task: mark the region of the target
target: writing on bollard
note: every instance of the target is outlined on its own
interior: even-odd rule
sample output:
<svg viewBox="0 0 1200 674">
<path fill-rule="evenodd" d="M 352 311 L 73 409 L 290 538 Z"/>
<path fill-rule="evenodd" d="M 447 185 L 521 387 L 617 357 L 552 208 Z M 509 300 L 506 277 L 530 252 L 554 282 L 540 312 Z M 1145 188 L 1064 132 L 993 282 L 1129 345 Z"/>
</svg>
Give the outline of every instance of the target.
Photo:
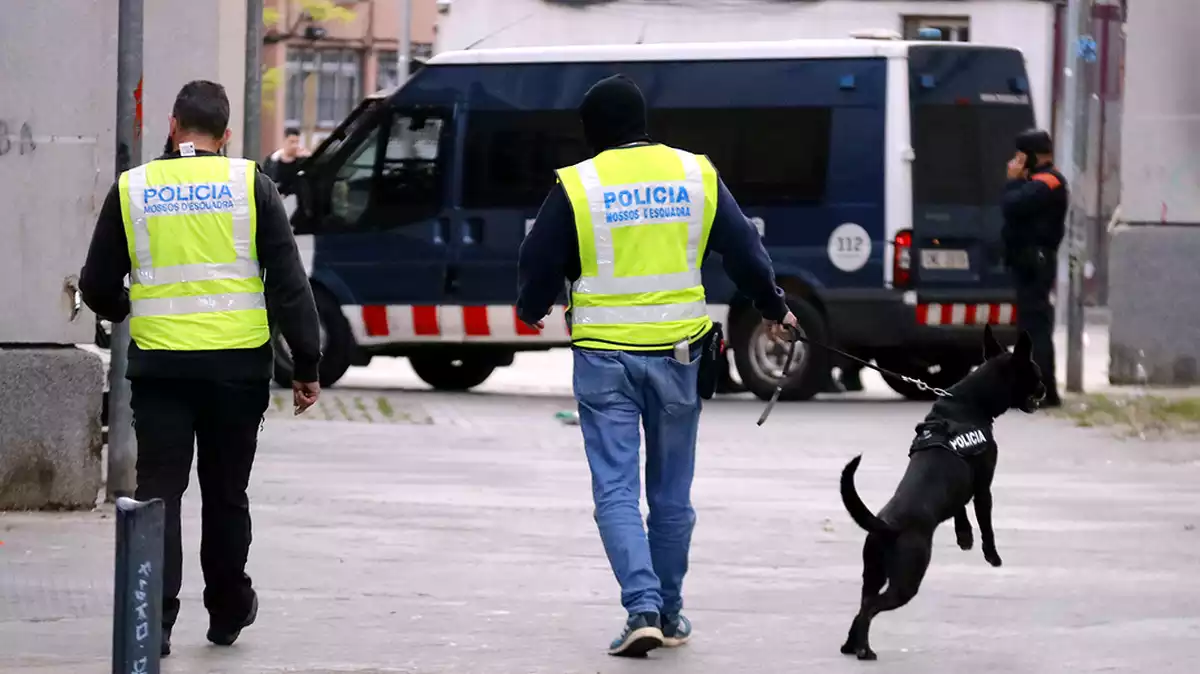
<svg viewBox="0 0 1200 674">
<path fill-rule="evenodd" d="M 164 503 L 158 499 L 143 503 L 123 496 L 116 502 L 117 520 L 114 621 L 112 674 L 159 674 L 161 639 L 161 624 L 162 584 L 160 570 L 162 565 L 164 538 Z"/>
</svg>

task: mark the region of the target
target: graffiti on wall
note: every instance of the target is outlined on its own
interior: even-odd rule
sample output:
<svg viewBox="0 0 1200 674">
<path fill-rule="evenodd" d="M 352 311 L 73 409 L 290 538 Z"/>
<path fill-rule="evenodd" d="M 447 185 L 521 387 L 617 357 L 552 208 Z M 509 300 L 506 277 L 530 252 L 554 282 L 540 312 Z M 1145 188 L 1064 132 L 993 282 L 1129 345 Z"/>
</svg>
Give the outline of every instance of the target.
<svg viewBox="0 0 1200 674">
<path fill-rule="evenodd" d="M 0 157 L 15 153 L 22 155 L 32 154 L 37 146 L 30 123 L 26 121 L 18 125 L 10 123 L 6 120 L 0 118 Z"/>
</svg>

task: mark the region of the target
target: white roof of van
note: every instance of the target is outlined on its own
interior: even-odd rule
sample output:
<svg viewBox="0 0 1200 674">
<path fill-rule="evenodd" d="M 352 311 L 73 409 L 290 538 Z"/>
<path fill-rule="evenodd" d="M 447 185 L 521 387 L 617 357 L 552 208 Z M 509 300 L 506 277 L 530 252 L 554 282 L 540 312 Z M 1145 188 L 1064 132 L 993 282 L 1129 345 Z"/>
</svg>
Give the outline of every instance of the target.
<svg viewBox="0 0 1200 674">
<path fill-rule="evenodd" d="M 524 47 L 452 51 L 440 53 L 428 61 L 428 65 L 584 62 L 600 62 L 787 59 L 826 58 L 904 57 L 911 46 L 927 46 L 933 44 L 950 48 L 975 48 L 987 46 L 973 43 L 889 40 L 885 39 L 808 39 L 804 40 L 685 43 L 678 43 Z"/>
</svg>

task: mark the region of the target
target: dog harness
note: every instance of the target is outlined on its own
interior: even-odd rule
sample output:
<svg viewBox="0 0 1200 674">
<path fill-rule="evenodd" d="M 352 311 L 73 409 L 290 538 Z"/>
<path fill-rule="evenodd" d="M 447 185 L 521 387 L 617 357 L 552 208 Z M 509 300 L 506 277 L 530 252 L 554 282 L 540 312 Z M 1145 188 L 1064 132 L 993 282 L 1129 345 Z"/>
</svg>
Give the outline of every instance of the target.
<svg viewBox="0 0 1200 674">
<path fill-rule="evenodd" d="M 983 426 L 942 419 L 924 421 L 915 428 L 916 436 L 910 448 L 910 457 L 917 452 L 935 448 L 947 450 L 965 459 L 980 455 L 991 449 L 997 449 L 990 424 Z"/>
</svg>

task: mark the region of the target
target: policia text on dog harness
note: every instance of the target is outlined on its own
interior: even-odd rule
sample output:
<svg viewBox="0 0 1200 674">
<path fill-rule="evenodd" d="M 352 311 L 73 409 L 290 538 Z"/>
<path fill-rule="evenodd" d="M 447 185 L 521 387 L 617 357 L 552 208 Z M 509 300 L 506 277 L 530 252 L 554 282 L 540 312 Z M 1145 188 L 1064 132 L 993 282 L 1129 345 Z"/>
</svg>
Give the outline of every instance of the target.
<svg viewBox="0 0 1200 674">
<path fill-rule="evenodd" d="M 199 351 L 258 348 L 270 339 L 265 300 L 256 247 L 255 165 L 251 161 L 217 156 L 186 156 L 174 159 L 153 161 L 122 173 L 118 184 L 131 264 L 131 337 L 141 350 Z"/>
<path fill-rule="evenodd" d="M 996 447 L 991 425 L 980 425 L 942 419 L 925 420 L 915 428 L 916 436 L 910 448 L 910 455 L 930 449 L 944 449 L 964 458 L 974 457 Z"/>
<path fill-rule="evenodd" d="M 715 214 L 718 181 L 715 169 L 706 158 L 659 144 L 610 150 L 584 162 L 556 171 L 572 207 L 579 241 L 581 276 L 570 286 L 572 344 L 594 349 L 650 351 L 670 349 L 682 342 L 694 343 L 712 331 L 700 269 Z"/>
</svg>

